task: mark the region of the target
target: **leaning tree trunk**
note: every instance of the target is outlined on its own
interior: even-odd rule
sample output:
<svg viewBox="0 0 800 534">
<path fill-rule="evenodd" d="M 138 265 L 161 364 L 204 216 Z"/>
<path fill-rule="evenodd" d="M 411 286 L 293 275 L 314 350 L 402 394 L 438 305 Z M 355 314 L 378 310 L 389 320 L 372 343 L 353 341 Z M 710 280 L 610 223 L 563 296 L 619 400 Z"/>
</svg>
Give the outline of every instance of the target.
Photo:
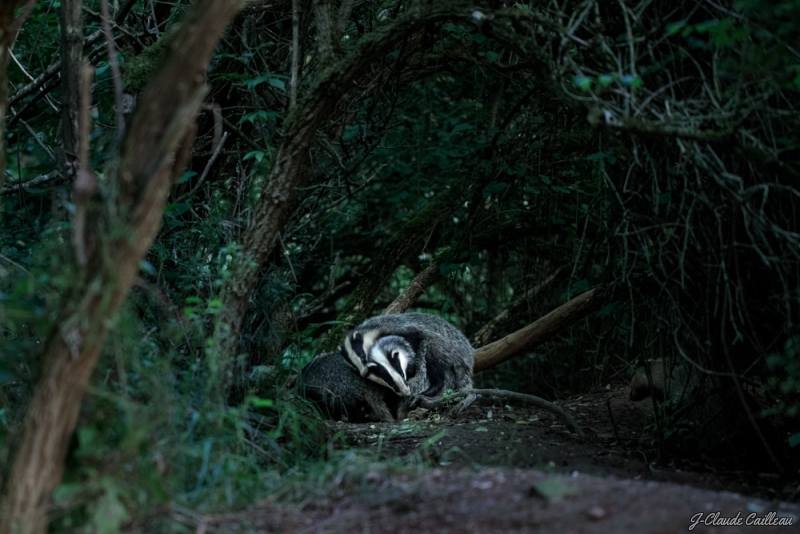
<svg viewBox="0 0 800 534">
<path fill-rule="evenodd" d="M 82 397 L 108 332 L 109 322 L 122 305 L 138 271 L 140 262 L 148 250 L 159 228 L 167 195 L 175 177 L 185 165 L 192 139 L 186 139 L 205 93 L 204 77 L 211 54 L 225 28 L 241 7 L 241 0 L 197 0 L 187 13 L 183 23 L 168 47 L 169 54 L 145 89 L 128 134 L 123 143 L 117 177 L 118 196 L 112 200 L 116 206 L 105 206 L 105 213 L 116 214 L 75 240 L 85 251 L 73 289 L 63 299 L 57 321 L 44 347 L 41 375 L 38 380 L 0 501 L 0 534 L 45 532 L 49 497 L 61 478 L 69 440 L 75 426 Z M 83 193 L 90 189 L 94 178 L 88 169 L 81 169 L 75 183 L 82 181 Z M 96 204 L 87 208 L 99 213 L 104 209 Z M 106 235 L 100 228 L 109 229 Z"/>
<path fill-rule="evenodd" d="M 542 344 L 589 314 L 600 309 L 609 299 L 609 289 L 600 287 L 582 293 L 527 326 L 475 351 L 474 372 L 480 372 L 505 361 L 529 349 Z"/>
</svg>

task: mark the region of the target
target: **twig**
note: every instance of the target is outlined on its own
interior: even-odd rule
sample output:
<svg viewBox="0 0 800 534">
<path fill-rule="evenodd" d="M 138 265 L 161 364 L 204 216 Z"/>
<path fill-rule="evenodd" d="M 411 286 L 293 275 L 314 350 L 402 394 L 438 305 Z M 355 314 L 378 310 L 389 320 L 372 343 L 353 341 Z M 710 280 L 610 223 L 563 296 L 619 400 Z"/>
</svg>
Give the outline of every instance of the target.
<svg viewBox="0 0 800 534">
<path fill-rule="evenodd" d="M 302 320 L 319 310 L 332 295 L 337 293 L 342 289 L 350 285 L 350 281 L 346 281 L 332 287 L 306 305 L 298 312 L 298 319 Z"/>
<path fill-rule="evenodd" d="M 1 189 L 0 193 L 4 195 L 10 193 L 20 191 L 27 188 L 33 187 L 47 183 L 61 177 L 61 174 L 57 169 L 49 173 L 24 182 L 6 186 Z"/>
<path fill-rule="evenodd" d="M 36 133 L 28 123 L 24 120 L 20 120 L 20 124 L 25 128 L 35 141 L 43 150 L 54 163 L 56 159 L 54 152 L 40 139 Z"/>
<path fill-rule="evenodd" d="M 284 252 L 284 256 L 285 256 L 289 265 L 295 284 L 298 284 L 298 280 L 292 264 L 290 256 L 288 251 L 282 238 L 281 232 L 277 232 L 277 237 L 279 241 Z"/>
<path fill-rule="evenodd" d="M 211 157 L 209 159 L 197 183 L 191 190 L 178 198 L 174 203 L 177 204 L 189 198 L 194 195 L 204 182 L 212 166 L 221 152 L 229 133 L 225 132 Z"/>
<path fill-rule="evenodd" d="M 222 119 L 223 123 L 229 130 L 235 134 L 251 148 L 257 151 L 266 152 L 266 150 L 253 141 L 250 137 L 243 133 L 239 127 L 228 119 L 224 117 Z"/>
<path fill-rule="evenodd" d="M 13 51 L 8 50 L 12 59 L 17 66 L 24 75 L 31 81 L 35 81 L 34 77 L 29 73 L 19 61 Z M 54 111 L 59 112 L 59 108 L 53 103 L 49 96 L 45 95 L 44 97 L 45 99 Z"/>
<path fill-rule="evenodd" d="M 29 275 L 32 274 L 26 268 L 13 260 L 2 254 L 0 254 L 0 259 L 1 259 L 18 268 L 24 272 Z"/>
<path fill-rule="evenodd" d="M 299 0 L 292 0 L 292 47 L 291 66 L 290 89 L 290 101 L 289 108 L 292 109 L 296 106 L 297 96 L 297 88 L 299 72 Z"/>
<path fill-rule="evenodd" d="M 617 428 L 614 416 L 611 407 L 610 403 L 610 399 L 606 398 L 606 406 L 608 411 L 612 426 L 613 431 L 616 438 L 619 442 L 620 439 Z"/>
</svg>

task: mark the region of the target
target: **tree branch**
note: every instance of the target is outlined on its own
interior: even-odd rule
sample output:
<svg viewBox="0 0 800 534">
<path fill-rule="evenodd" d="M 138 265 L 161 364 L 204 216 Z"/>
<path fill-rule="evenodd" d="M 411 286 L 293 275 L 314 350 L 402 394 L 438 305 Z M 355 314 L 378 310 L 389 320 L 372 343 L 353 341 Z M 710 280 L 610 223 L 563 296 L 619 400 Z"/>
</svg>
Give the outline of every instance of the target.
<svg viewBox="0 0 800 534">
<path fill-rule="evenodd" d="M 440 265 L 440 261 L 434 260 L 430 265 L 421 272 L 411 281 L 406 289 L 383 311 L 382 315 L 401 313 L 405 312 L 427 289 L 441 278 Z"/>
<path fill-rule="evenodd" d="M 471 341 L 473 345 L 481 347 L 487 344 L 492 338 L 500 325 L 517 316 L 522 309 L 527 308 L 527 303 L 544 288 L 549 286 L 563 274 L 565 273 L 565 269 L 561 266 L 552 274 L 520 296 L 513 304 L 500 313 L 478 330 L 473 336 Z"/>
<path fill-rule="evenodd" d="M 595 288 L 579 295 L 527 326 L 495 342 L 476 350 L 474 372 L 483 371 L 507 360 L 513 357 L 522 351 L 546 342 L 564 329 L 591 313 L 601 308 L 607 300 L 608 293 L 605 288 Z"/>
</svg>

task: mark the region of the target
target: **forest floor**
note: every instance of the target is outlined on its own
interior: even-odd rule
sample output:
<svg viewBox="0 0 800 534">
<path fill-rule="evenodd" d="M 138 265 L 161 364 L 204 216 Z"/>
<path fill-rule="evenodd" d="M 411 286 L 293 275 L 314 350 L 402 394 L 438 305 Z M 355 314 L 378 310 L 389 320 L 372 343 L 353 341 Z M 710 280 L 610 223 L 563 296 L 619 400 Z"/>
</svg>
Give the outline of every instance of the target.
<svg viewBox="0 0 800 534">
<path fill-rule="evenodd" d="M 394 424 L 333 424 L 334 430 L 341 431 L 352 449 L 365 457 L 359 468 L 340 474 L 326 493 L 295 504 L 268 500 L 239 513 L 215 515 L 174 514 L 174 519 L 198 532 L 411 533 L 576 532 L 653 533 L 686 532 L 698 515 L 702 518 L 692 532 L 797 532 L 800 516 L 798 489 L 770 472 L 725 471 L 706 463 L 659 464 L 641 444 L 640 436 L 647 420 L 645 401 L 636 405 L 628 401 L 628 389 L 622 385 L 557 403 L 570 412 L 587 434 L 584 440 L 576 438 L 552 413 L 536 408 L 471 406 L 455 419 L 436 416 Z M 774 520 L 792 521 L 792 526 L 746 525 L 748 515 L 764 521 L 774 511 Z M 718 513 L 718 521 L 739 516 L 742 525 L 724 526 L 711 524 Z M 405 459 L 406 468 L 396 466 L 398 458 Z"/>
</svg>

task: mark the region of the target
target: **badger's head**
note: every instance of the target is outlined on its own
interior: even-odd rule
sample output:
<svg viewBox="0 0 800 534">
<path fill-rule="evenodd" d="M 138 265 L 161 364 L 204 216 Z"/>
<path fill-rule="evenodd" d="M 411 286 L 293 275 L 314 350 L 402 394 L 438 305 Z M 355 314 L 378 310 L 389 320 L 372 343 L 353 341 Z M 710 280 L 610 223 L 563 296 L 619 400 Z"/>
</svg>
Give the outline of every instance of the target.
<svg viewBox="0 0 800 534">
<path fill-rule="evenodd" d="M 368 354 L 376 339 L 381 333 L 377 330 L 370 330 L 366 331 L 353 330 L 346 337 L 340 348 L 340 353 L 347 363 L 357 371 L 362 377 L 366 377 L 368 373 L 367 362 L 368 364 Z"/>
<path fill-rule="evenodd" d="M 415 351 L 411 343 L 402 336 L 390 335 L 376 339 L 369 350 L 366 365 L 367 371 L 366 378 L 391 389 L 400 396 L 408 396 L 412 395 L 406 382 L 416 374 Z"/>
</svg>

